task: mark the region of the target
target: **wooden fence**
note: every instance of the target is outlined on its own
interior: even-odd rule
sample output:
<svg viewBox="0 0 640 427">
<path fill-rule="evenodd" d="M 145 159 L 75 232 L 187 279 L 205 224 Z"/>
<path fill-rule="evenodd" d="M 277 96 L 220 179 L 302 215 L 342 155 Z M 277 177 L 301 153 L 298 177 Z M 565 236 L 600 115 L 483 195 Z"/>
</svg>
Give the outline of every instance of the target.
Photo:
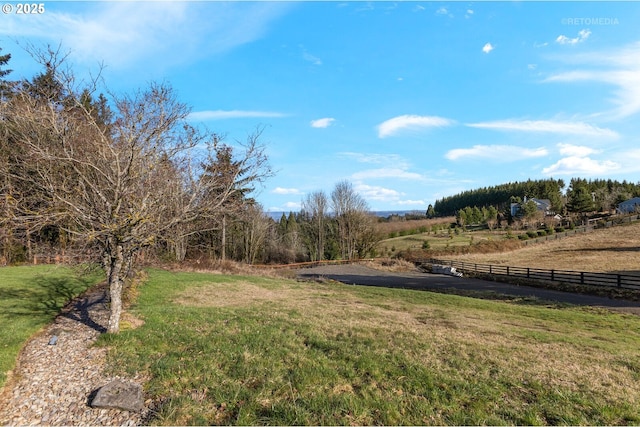
<svg viewBox="0 0 640 427">
<path fill-rule="evenodd" d="M 551 270 L 534 268 L 499 265 L 481 264 L 462 261 L 431 259 L 417 261 L 422 264 L 436 264 L 455 267 L 458 271 L 466 273 L 479 273 L 484 274 L 509 276 L 534 280 L 551 281 L 574 284 L 593 286 L 604 286 L 640 290 L 640 274 L 603 273 L 585 272 L 561 270 Z"/>
</svg>

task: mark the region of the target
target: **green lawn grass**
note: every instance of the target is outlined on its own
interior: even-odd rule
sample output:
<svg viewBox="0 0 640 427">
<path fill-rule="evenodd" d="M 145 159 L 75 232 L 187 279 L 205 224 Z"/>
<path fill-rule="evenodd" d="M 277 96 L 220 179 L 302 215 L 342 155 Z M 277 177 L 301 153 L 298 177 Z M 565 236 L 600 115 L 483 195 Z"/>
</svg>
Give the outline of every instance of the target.
<svg viewBox="0 0 640 427">
<path fill-rule="evenodd" d="M 95 274 L 80 276 L 71 268 L 44 265 L 34 266 L 4 267 L 0 268 L 0 388 L 4 385 L 7 379 L 7 372 L 14 368 L 17 356 L 25 341 L 44 326 L 52 321 L 66 303 L 99 280 L 99 276 Z"/>
<path fill-rule="evenodd" d="M 169 272 L 153 270 L 131 312 L 146 322 L 141 327 L 101 337 L 98 344 L 110 346 L 109 366 L 117 374 L 143 373 L 150 379 L 144 389 L 157 405 L 150 423 L 172 425 L 195 424 L 285 425 L 406 424 L 434 425 L 519 424 L 640 424 L 640 318 L 600 310 L 521 304 L 516 300 L 494 301 L 418 291 L 351 286 L 333 283 L 302 283 L 281 279 Z"/>
</svg>

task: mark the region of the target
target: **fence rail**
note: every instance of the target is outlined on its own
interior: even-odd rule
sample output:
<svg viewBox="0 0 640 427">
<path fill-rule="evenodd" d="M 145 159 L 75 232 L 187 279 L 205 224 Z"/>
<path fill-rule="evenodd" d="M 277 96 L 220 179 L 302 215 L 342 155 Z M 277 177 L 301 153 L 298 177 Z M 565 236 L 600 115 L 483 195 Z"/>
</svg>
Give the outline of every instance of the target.
<svg viewBox="0 0 640 427">
<path fill-rule="evenodd" d="M 427 259 L 418 261 L 420 264 L 436 264 L 454 267 L 459 271 L 467 273 L 478 273 L 494 275 L 502 275 L 537 280 L 550 281 L 591 286 L 604 286 L 640 290 L 640 274 L 601 273 L 546 269 L 500 265 L 480 264 L 468 262 L 451 260 Z"/>
</svg>

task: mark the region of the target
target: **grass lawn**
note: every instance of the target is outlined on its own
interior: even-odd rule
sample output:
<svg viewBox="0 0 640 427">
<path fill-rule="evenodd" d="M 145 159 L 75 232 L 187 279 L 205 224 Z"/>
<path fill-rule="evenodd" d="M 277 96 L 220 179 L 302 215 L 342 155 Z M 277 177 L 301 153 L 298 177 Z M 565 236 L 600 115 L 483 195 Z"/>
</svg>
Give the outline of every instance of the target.
<svg viewBox="0 0 640 427">
<path fill-rule="evenodd" d="M 152 270 L 131 313 L 145 322 L 140 327 L 101 337 L 98 344 L 110 346 L 109 364 L 114 373 L 142 372 L 150 378 L 144 391 L 156 402 L 157 410 L 151 424 L 178 425 L 188 424 L 363 425 L 573 424 L 608 425 L 640 424 L 640 318 L 591 309 L 543 306 L 484 300 L 426 292 L 342 285 L 334 283 L 303 283 L 282 279 L 172 272 Z"/>
<path fill-rule="evenodd" d="M 17 356 L 25 341 L 44 326 L 53 320 L 63 306 L 74 297 L 86 290 L 89 286 L 98 282 L 100 276 L 95 274 L 80 277 L 71 268 L 45 265 L 36 266 L 0 267 L 0 388 L 4 385 L 7 379 L 7 372 L 14 368 Z"/>
</svg>

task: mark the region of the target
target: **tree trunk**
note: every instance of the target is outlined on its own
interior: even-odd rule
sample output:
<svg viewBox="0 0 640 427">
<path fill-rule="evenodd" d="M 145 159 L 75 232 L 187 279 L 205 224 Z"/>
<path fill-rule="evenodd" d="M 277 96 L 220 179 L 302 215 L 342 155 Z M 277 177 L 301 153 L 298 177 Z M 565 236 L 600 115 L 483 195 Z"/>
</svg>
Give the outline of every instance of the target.
<svg viewBox="0 0 640 427">
<path fill-rule="evenodd" d="M 119 333 L 119 325 L 122 308 L 122 299 L 123 281 L 122 272 L 124 261 L 123 249 L 121 245 L 117 245 L 115 249 L 115 253 L 109 256 L 109 265 L 107 268 L 107 276 L 110 294 L 110 301 L 111 311 L 108 324 L 107 333 Z"/>
<path fill-rule="evenodd" d="M 221 247 L 221 259 L 223 262 L 226 258 L 226 215 L 223 214 L 222 219 L 222 226 Z"/>
</svg>

